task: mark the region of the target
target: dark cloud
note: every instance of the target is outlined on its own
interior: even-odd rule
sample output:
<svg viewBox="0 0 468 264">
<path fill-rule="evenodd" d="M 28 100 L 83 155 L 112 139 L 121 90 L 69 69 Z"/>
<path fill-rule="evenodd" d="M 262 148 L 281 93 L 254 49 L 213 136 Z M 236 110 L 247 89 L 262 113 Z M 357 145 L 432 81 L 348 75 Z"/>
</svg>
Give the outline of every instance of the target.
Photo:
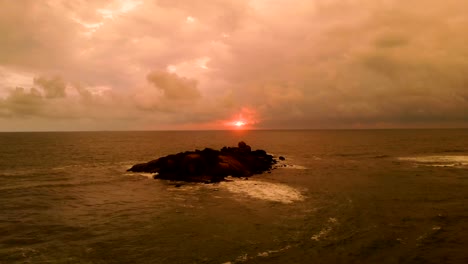
<svg viewBox="0 0 468 264">
<path fill-rule="evenodd" d="M 42 96 L 39 91 L 33 88 L 29 91 L 27 91 L 23 88 L 19 87 L 11 91 L 11 93 L 5 99 L 0 101 L 0 116 L 12 118 L 17 117 L 26 117 L 36 115 L 41 112 L 44 104 Z"/>
<path fill-rule="evenodd" d="M 44 92 L 44 96 L 47 98 L 58 98 L 65 97 L 66 95 L 65 91 L 66 87 L 66 85 L 64 81 L 59 77 L 48 78 L 44 77 L 39 77 L 34 79 L 34 84 L 40 87 Z"/>
<path fill-rule="evenodd" d="M 408 44 L 409 40 L 405 37 L 397 34 L 390 34 L 388 35 L 384 35 L 376 39 L 375 43 L 377 47 L 384 48 L 394 48 Z"/>
<path fill-rule="evenodd" d="M 147 79 L 148 81 L 163 92 L 164 97 L 170 100 L 194 100 L 199 99 L 201 95 L 197 88 L 197 81 L 192 79 L 181 77 L 174 73 L 169 73 L 165 71 L 155 71 L 148 74 Z"/>
</svg>

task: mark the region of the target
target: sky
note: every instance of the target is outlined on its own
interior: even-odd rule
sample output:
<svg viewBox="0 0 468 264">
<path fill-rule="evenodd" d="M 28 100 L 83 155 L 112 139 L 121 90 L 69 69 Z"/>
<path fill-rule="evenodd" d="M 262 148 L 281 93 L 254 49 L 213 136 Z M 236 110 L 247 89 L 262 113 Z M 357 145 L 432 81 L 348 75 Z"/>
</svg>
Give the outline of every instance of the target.
<svg viewBox="0 0 468 264">
<path fill-rule="evenodd" d="M 0 0 L 0 131 L 123 130 L 191 130 L 248 128 L 253 129 L 433 128 L 468 127 L 468 1 L 455 0 L 151 0 Z"/>
</svg>

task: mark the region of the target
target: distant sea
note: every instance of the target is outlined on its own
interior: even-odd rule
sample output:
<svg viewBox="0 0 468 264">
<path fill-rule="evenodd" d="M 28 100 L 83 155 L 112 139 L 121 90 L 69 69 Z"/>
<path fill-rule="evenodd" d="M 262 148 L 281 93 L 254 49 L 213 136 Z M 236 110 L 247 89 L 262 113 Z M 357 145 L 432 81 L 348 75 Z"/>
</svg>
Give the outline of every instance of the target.
<svg viewBox="0 0 468 264">
<path fill-rule="evenodd" d="M 468 263 L 468 130 L 447 129 L 443 130 L 333 130 L 255 131 L 106 132 L 0 133 L 0 263 L 390 263 Z M 270 173 L 216 184 L 186 184 L 152 179 L 151 175 L 125 172 L 132 165 L 181 151 L 237 145 L 242 139 L 254 149 L 263 149 L 275 156 L 283 156 L 287 159 Z"/>
</svg>

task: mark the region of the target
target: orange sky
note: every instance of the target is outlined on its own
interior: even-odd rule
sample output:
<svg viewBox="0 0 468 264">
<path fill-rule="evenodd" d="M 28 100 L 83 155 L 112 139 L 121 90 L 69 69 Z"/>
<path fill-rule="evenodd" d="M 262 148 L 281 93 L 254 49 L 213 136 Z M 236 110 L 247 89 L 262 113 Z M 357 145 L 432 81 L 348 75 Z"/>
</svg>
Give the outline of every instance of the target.
<svg viewBox="0 0 468 264">
<path fill-rule="evenodd" d="M 0 1 L 0 131 L 61 130 L 229 129 L 348 128 L 381 128 L 468 127 L 468 12 L 468 2 L 457 0 L 308 0 L 304 1 L 278 0 L 48 0 L 39 1 L 26 0 L 22 1 Z"/>
</svg>

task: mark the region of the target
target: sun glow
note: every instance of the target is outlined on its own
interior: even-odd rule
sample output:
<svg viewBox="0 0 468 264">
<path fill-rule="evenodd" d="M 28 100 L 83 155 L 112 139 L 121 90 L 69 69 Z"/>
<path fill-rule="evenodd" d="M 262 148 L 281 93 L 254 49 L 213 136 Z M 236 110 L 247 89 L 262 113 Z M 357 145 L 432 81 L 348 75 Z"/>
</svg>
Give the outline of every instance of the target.
<svg viewBox="0 0 468 264">
<path fill-rule="evenodd" d="M 242 121 L 237 121 L 233 124 L 237 127 L 241 127 L 245 125 L 246 123 Z"/>
<path fill-rule="evenodd" d="M 250 109 L 246 107 L 245 107 L 240 110 L 240 113 L 234 114 L 236 115 L 231 116 L 231 118 L 224 121 L 223 120 L 223 125 L 224 125 L 226 129 L 241 130 L 247 130 L 254 129 L 255 125 L 258 124 L 258 119 L 255 110 Z"/>
<path fill-rule="evenodd" d="M 241 120 L 237 119 L 239 120 L 235 120 L 224 123 L 225 125 L 226 126 L 232 129 L 241 130 L 246 128 L 250 125 L 249 124 L 246 120 Z"/>
</svg>

